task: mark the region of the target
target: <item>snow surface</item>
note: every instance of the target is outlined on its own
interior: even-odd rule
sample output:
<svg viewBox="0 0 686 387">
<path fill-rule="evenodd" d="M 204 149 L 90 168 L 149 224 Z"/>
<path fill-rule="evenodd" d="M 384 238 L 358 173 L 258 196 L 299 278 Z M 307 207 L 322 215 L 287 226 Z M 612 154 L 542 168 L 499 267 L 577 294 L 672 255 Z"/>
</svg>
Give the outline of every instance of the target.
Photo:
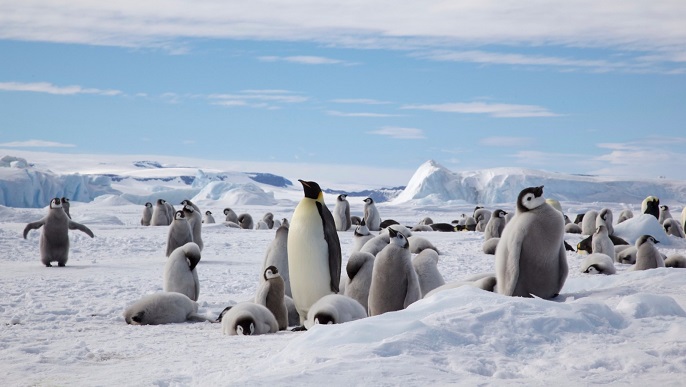
<svg viewBox="0 0 686 387">
<path fill-rule="evenodd" d="M 71 252 L 66 268 L 41 266 L 38 247 L 41 232 L 31 231 L 26 241 L 20 236 L 25 225 L 44 216 L 46 208 L 17 208 L 0 206 L 1 285 L 0 312 L 0 374 L 4 385 L 144 385 L 160 386 L 255 385 L 580 385 L 597 384 L 682 386 L 686 372 L 686 270 L 663 268 L 637 272 L 628 271 L 629 265 L 617 264 L 617 275 L 588 275 L 579 271 L 585 255 L 567 252 L 570 273 L 559 298 L 549 300 L 508 297 L 467 287 L 446 290 L 403 310 L 339 325 L 317 326 L 306 332 L 288 332 L 252 337 L 223 336 L 220 324 L 189 323 L 154 326 L 128 326 L 121 315 L 125 308 L 146 294 L 161 291 L 167 227 L 142 227 L 139 222 L 143 207 L 108 194 L 88 203 L 72 200 L 71 217 L 93 229 L 95 238 L 70 230 Z M 215 318 L 224 307 L 251 298 L 257 289 L 264 254 L 274 237 L 274 230 L 240 230 L 217 224 L 202 225 L 205 248 L 197 269 L 200 282 L 199 313 Z M 474 232 L 424 232 L 420 234 L 440 249 L 439 269 L 448 283 L 495 270 L 494 256 L 482 254 L 483 233 Z M 410 226 L 429 215 L 435 222 L 448 222 L 474 210 L 474 204 L 454 201 L 441 204 L 412 202 L 399 205 L 384 203 L 378 206 L 383 219 L 391 218 Z M 289 218 L 302 193 L 298 188 L 267 187 L 257 184 L 271 198 L 268 204 L 243 204 L 231 207 L 238 213 L 247 212 L 257 219 L 271 211 L 276 219 Z M 585 201 L 561 201 L 564 212 L 571 214 L 609 207 L 617 214 L 624 207 L 640 208 L 640 200 L 629 203 Z M 198 198 L 199 208 L 221 214 L 229 200 L 221 195 Z M 686 253 L 686 241 L 673 239 L 669 245 L 656 245 L 664 254 Z M 353 244 L 351 231 L 339 233 L 345 263 Z M 133 191 L 149 192 L 159 181 L 128 181 Z M 361 216 L 363 205 L 361 198 L 351 199 L 351 214 Z M 623 227 L 633 234 L 643 232 L 644 222 L 635 222 Z M 486 208 L 512 210 L 515 203 L 506 201 Z M 584 236 L 567 233 L 566 240 L 575 246 Z M 335 196 L 326 195 L 327 204 L 333 208 Z M 97 166 L 84 162 L 84 167 L 97 171 Z"/>
</svg>

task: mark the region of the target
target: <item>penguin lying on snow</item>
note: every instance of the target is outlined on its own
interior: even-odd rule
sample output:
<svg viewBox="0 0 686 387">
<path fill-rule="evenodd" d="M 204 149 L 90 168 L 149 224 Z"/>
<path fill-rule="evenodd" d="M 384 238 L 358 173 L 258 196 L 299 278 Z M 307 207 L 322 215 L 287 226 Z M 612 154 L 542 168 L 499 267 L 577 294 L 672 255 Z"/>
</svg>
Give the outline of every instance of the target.
<svg viewBox="0 0 686 387">
<path fill-rule="evenodd" d="M 188 321 L 213 321 L 208 318 L 197 314 L 198 307 L 197 303 L 193 301 L 183 294 L 174 292 L 160 292 L 158 293 L 150 294 L 143 297 L 130 306 L 126 308 L 123 315 L 127 324 L 136 325 L 153 325 L 173 323 L 180 323 Z"/>
<path fill-rule="evenodd" d="M 323 297 L 314 304 L 313 304 L 308 313 L 308 317 L 304 325 L 309 330 L 313 325 L 318 324 L 326 325 L 331 324 L 339 324 L 360 319 L 367 317 L 367 313 L 363 306 L 356 300 L 347 296 L 338 294 L 330 294 Z"/>
<path fill-rule="evenodd" d="M 228 335 L 258 335 L 270 333 L 276 333 L 278 330 L 278 325 L 276 319 L 272 313 L 267 307 L 251 302 L 243 302 L 225 309 L 220 316 L 223 334 Z"/>
</svg>

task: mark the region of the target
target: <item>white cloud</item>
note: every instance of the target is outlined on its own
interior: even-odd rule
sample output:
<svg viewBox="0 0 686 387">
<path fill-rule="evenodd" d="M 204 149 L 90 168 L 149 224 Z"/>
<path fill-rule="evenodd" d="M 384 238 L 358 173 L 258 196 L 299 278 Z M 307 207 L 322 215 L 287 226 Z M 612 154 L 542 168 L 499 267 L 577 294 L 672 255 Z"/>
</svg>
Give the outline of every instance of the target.
<svg viewBox="0 0 686 387">
<path fill-rule="evenodd" d="M 325 113 L 332 116 L 349 117 L 362 117 L 375 118 L 394 117 L 398 117 L 402 115 L 390 114 L 381 113 L 361 112 L 343 112 L 330 110 Z"/>
<path fill-rule="evenodd" d="M 283 57 L 277 56 L 262 56 L 257 58 L 264 62 L 286 62 L 309 65 L 331 65 L 335 64 L 346 65 L 352 65 L 356 63 L 335 59 L 317 56 L 287 56 Z"/>
<path fill-rule="evenodd" d="M 5 91 L 13 91 L 34 92 L 58 95 L 66 95 L 89 94 L 108 96 L 114 96 L 124 94 L 118 90 L 106 90 L 94 88 L 86 88 L 77 85 L 63 86 L 57 86 L 51 83 L 45 82 L 24 83 L 20 82 L 0 82 L 0 90 Z"/>
<path fill-rule="evenodd" d="M 372 105 L 376 105 L 389 104 L 392 102 L 378 100 L 374 99 L 359 98 L 355 99 L 351 99 L 337 99 L 331 100 L 331 102 L 343 104 L 355 104 Z"/>
<path fill-rule="evenodd" d="M 431 111 L 467 114 L 485 114 L 493 117 L 502 118 L 546 117 L 554 117 L 559 115 L 543 107 L 532 105 L 506 104 L 475 102 L 467 103 L 451 103 L 435 104 L 413 105 L 407 105 L 400 108 L 404 109 L 427 110 Z"/>
<path fill-rule="evenodd" d="M 14 148 L 15 147 L 19 148 L 32 147 L 73 147 L 77 146 L 73 144 L 68 144 L 56 142 L 40 140 L 35 140 L 20 141 L 1 143 L 0 142 L 0 146 L 6 147 L 10 147 Z"/>
<path fill-rule="evenodd" d="M 310 97 L 296 94 L 286 90 L 267 89 L 265 90 L 244 90 L 240 92 L 231 94 L 212 94 L 207 96 L 213 105 L 232 107 L 247 107 L 267 109 L 272 110 L 281 108 L 280 104 L 291 104 L 302 103 L 308 101 Z"/>
<path fill-rule="evenodd" d="M 528 137 L 515 137 L 499 136 L 490 137 L 484 138 L 479 141 L 480 144 L 485 146 L 500 147 L 518 147 L 527 146 L 535 144 L 535 139 Z"/>
<path fill-rule="evenodd" d="M 393 127 L 383 127 L 383 128 L 368 132 L 367 133 L 371 134 L 387 136 L 392 138 L 399 139 L 422 139 L 426 138 L 423 131 L 420 129 L 413 128 Z"/>
</svg>

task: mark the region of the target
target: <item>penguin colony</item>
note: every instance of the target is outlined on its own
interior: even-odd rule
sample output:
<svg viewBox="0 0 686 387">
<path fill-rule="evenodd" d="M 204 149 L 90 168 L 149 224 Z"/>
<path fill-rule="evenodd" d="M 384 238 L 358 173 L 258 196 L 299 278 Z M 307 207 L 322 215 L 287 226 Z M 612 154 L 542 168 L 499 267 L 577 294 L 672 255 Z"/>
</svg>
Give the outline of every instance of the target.
<svg viewBox="0 0 686 387">
<path fill-rule="evenodd" d="M 680 253 L 666 258 L 657 248 L 660 242 L 654 235 L 643 235 L 630 245 L 614 235 L 613 213 L 608 209 L 591 210 L 576 216 L 574 223 L 564 214 L 558 201 L 543 198 L 543 187 L 528 187 L 520 192 L 513 215 L 497 208 L 491 211 L 478 205 L 471 217 L 465 214 L 450 223 L 437 223 L 429 218 L 422 219 L 413 227 L 404 226 L 392 219 L 383 219 L 372 198 L 364 199 L 364 214 L 359 217 L 351 216 L 347 194 L 336 196 L 333 214 L 326 206 L 321 188 L 316 182 L 300 180 L 304 195 L 290 219 L 277 220 L 269 211 L 255 223 L 249 213 L 238 214 L 231 208 L 222 209 L 225 219 L 219 223 L 227 227 L 276 230 L 274 239 L 267 249 L 257 290 L 253 299 L 228 307 L 216 319 L 198 314 L 199 283 L 197 269 L 201 261 L 202 241 L 202 225 L 212 225 L 216 222 L 210 210 L 202 212 L 191 200 L 182 200 L 180 212 L 164 199 L 144 204 L 140 222 L 142 226 L 168 226 L 167 260 L 162 272 L 163 292 L 146 295 L 126 308 L 122 317 L 127 324 L 144 325 L 206 321 L 221 323 L 223 333 L 229 335 L 252 335 L 272 333 L 285 329 L 306 330 L 317 324 L 338 324 L 406 308 L 414 302 L 444 290 L 461 286 L 472 286 L 510 296 L 553 298 L 558 296 L 567 276 L 567 258 L 564 246 L 564 234 L 576 226 L 582 234 L 594 227 L 581 251 L 590 253 L 581 265 L 581 271 L 588 274 L 612 275 L 617 273 L 616 264 L 632 265 L 629 270 L 645 270 L 661 267 L 685 268 L 686 260 Z M 484 251 L 495 255 L 496 271 L 445 284 L 439 269 L 440 256 L 438 250 L 427 239 L 412 233 L 428 231 L 471 231 L 483 234 Z M 79 230 L 94 238 L 91 229 L 70 219 L 68 198 L 56 198 L 51 201 L 47 214 L 43 219 L 28 224 L 23 232 L 25 240 L 30 230 L 42 228 L 40 243 L 41 262 L 47 266 L 54 262 L 61 266 L 66 266 L 69 248 L 68 229 Z M 639 216 L 628 209 L 621 212 L 616 225 L 647 213 L 654 216 L 670 237 L 684 238 L 684 225 L 672 216 L 667 205 L 659 205 L 659 199 L 651 196 L 642 202 Z M 344 269 L 338 233 L 350 231 L 353 244 Z"/>
</svg>

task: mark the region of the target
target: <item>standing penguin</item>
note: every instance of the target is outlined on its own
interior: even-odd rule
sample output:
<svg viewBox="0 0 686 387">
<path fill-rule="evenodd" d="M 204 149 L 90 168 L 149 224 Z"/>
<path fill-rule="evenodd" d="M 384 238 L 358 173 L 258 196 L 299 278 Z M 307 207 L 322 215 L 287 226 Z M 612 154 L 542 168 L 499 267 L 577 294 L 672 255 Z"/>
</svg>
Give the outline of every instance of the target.
<svg viewBox="0 0 686 387">
<path fill-rule="evenodd" d="M 193 242 L 189 242 L 175 249 L 170 255 L 165 265 L 163 277 L 163 290 L 166 292 L 175 292 L 184 294 L 193 301 L 197 301 L 199 296 L 199 282 L 196 267 L 201 258 L 200 248 Z"/>
<path fill-rule="evenodd" d="M 165 199 L 158 199 L 153 209 L 152 217 L 150 223 L 151 226 L 166 226 L 170 224 L 169 218 L 167 214 L 167 207 Z"/>
<path fill-rule="evenodd" d="M 197 244 L 201 251 L 204 246 L 202 239 L 202 216 L 199 211 L 196 211 L 192 204 L 184 204 L 183 209 L 184 214 L 187 219 L 192 231 L 193 242 Z"/>
<path fill-rule="evenodd" d="M 662 267 L 665 267 L 664 259 L 654 244 L 660 243 L 655 238 L 650 235 L 643 235 L 636 241 L 635 245 L 637 249 L 636 258 L 636 263 L 632 266 L 630 270 L 644 270 Z"/>
<path fill-rule="evenodd" d="M 64 211 L 71 220 L 70 209 L 70 202 L 68 198 L 66 197 L 62 197 L 61 199 L 62 203 L 62 207 Z"/>
<path fill-rule="evenodd" d="M 493 238 L 499 238 L 501 235 L 506 223 L 505 218 L 507 214 L 504 210 L 500 209 L 496 209 L 489 220 L 484 231 L 484 241 Z"/>
<path fill-rule="evenodd" d="M 564 242 L 564 221 L 561 213 L 545 202 L 543 196 L 543 186 L 526 188 L 520 192 L 516 205 L 516 214 L 504 230 L 496 251 L 496 273 L 498 293 L 513 296 L 552 298 L 558 295 L 568 275 L 568 267 Z"/>
<path fill-rule="evenodd" d="M 375 205 L 374 201 L 371 197 L 367 197 L 369 198 L 364 199 L 364 219 L 366 224 L 370 231 L 380 231 L 380 226 L 381 220 L 379 212 Z"/>
<path fill-rule="evenodd" d="M 374 235 L 371 234 L 363 219 L 362 219 L 359 225 L 356 226 L 353 236 L 353 246 L 350 251 L 351 254 L 360 251 L 366 242 L 374 238 Z"/>
<path fill-rule="evenodd" d="M 403 234 L 389 227 L 390 243 L 376 255 L 369 294 L 368 307 L 369 317 L 392 311 L 402 310 L 421 298 L 421 291 L 418 277 L 412 264 L 409 243 Z"/>
<path fill-rule="evenodd" d="M 144 206 L 144 207 L 141 219 L 141 225 L 144 226 L 150 226 L 151 221 L 153 212 L 153 207 L 151 202 L 146 202 Z"/>
<path fill-rule="evenodd" d="M 260 285 L 255 298 L 255 303 L 266 306 L 272 312 L 277 322 L 279 330 L 284 330 L 288 328 L 288 311 L 285 302 L 285 283 L 278 270 L 275 266 L 269 266 L 264 271 L 263 276 L 264 282 Z"/>
<path fill-rule="evenodd" d="M 74 229 L 84 232 L 92 238 L 94 237 L 93 232 L 87 227 L 70 219 L 64 211 L 62 207 L 62 202 L 60 198 L 53 198 L 50 203 L 48 214 L 40 220 L 27 224 L 23 232 L 23 238 L 26 239 L 30 230 L 37 229 L 43 227 L 39 244 L 41 258 L 41 262 L 47 267 L 52 267 L 51 262 L 57 262 L 60 267 L 65 266 L 68 259 L 69 249 L 70 243 L 67 230 Z"/>
<path fill-rule="evenodd" d="M 676 237 L 682 238 L 686 238 L 684 231 L 677 221 L 673 218 L 669 218 L 664 221 L 663 226 L 667 235 L 672 235 Z"/>
<path fill-rule="evenodd" d="M 588 210 L 583 217 L 581 226 L 583 235 L 591 235 L 595 232 L 596 226 L 596 221 L 598 213 L 594 210 Z"/>
<path fill-rule="evenodd" d="M 659 208 L 659 213 L 658 220 L 660 224 L 663 224 L 665 220 L 673 218 L 672 217 L 672 216 L 667 205 L 660 205 Z"/>
<path fill-rule="evenodd" d="M 274 240 L 270 244 L 265 255 L 262 267 L 263 273 L 269 266 L 275 266 L 279 273 L 285 284 L 285 294 L 290 297 L 292 297 L 290 282 L 287 244 L 288 240 L 289 227 L 281 225 L 276 231 Z M 266 280 L 264 275 L 259 278 L 261 278 L 260 282 Z"/>
<path fill-rule="evenodd" d="M 173 205 L 165 200 L 164 204 L 166 209 L 167 221 L 167 225 L 171 224 L 174 218 L 174 215 L 176 211 Z"/>
<path fill-rule="evenodd" d="M 168 258 L 173 251 L 189 242 L 193 242 L 193 236 L 191 227 L 185 215 L 185 211 L 176 211 L 174 220 L 171 225 L 169 225 L 167 241 L 167 248 L 165 254 Z"/>
<path fill-rule="evenodd" d="M 613 219 L 613 215 L 612 211 L 608 208 L 604 208 L 596 215 L 596 229 L 600 225 L 604 225 L 606 228 L 609 236 L 614 234 Z"/>
<path fill-rule="evenodd" d="M 641 213 L 646 214 L 650 214 L 654 216 L 659 219 L 659 203 L 660 205 L 659 198 L 653 196 L 647 196 L 643 201 L 641 207 Z"/>
<path fill-rule="evenodd" d="M 350 255 L 346 267 L 346 271 L 348 278 L 347 283 L 345 286 L 344 294 L 358 301 L 363 307 L 366 312 L 368 309 L 368 304 L 369 292 L 371 284 L 373 267 L 375 258 L 372 254 L 363 252 L 355 252 Z"/>
<path fill-rule="evenodd" d="M 592 253 L 597 253 L 604 254 L 615 260 L 615 249 L 611 239 L 610 239 L 607 227 L 603 224 L 598 225 L 596 230 L 592 237 L 591 249 Z"/>
<path fill-rule="evenodd" d="M 225 221 L 228 222 L 232 222 L 238 224 L 238 215 L 230 208 L 225 208 L 223 211 L 224 215 L 226 216 Z"/>
<path fill-rule="evenodd" d="M 241 229 L 247 229 L 249 230 L 254 228 L 254 224 L 253 219 L 251 215 L 246 213 L 242 213 L 244 214 L 239 215 L 237 220 L 239 225 Z"/>
<path fill-rule="evenodd" d="M 439 256 L 437 252 L 431 249 L 425 249 L 411 260 L 418 277 L 422 297 L 423 297 L 432 290 L 445 284 L 445 280 L 439 271 L 437 266 L 439 258 Z"/>
<path fill-rule="evenodd" d="M 201 222 L 207 224 L 211 224 L 215 223 L 215 220 L 213 216 L 211 211 L 207 210 L 209 211 L 206 211 Z"/>
<path fill-rule="evenodd" d="M 198 206 L 188 199 L 184 199 L 180 204 L 183 206 L 188 205 L 192 206 L 195 211 L 199 213 L 201 213 L 201 212 Z"/>
<path fill-rule="evenodd" d="M 291 218 L 287 245 L 289 270 L 292 294 L 302 323 L 306 320 L 309 308 L 320 298 L 327 294 L 338 293 L 341 269 L 341 248 L 333 217 L 325 204 L 323 193 L 317 182 L 300 180 L 304 190 L 304 197 L 296 207 Z"/>
<path fill-rule="evenodd" d="M 274 226 L 274 217 L 273 213 L 269 212 L 268 212 L 263 216 L 262 221 L 267 225 L 268 229 L 272 229 Z"/>
<path fill-rule="evenodd" d="M 479 208 L 474 211 L 473 218 L 475 219 L 476 223 L 475 231 L 484 232 L 487 225 L 492 215 L 491 211 L 484 208 Z"/>
<path fill-rule="evenodd" d="M 336 226 L 336 231 L 346 231 L 350 229 L 351 225 L 350 208 L 349 203 L 346 198 L 347 198 L 347 194 L 342 194 L 337 197 L 333 215 Z"/>
</svg>

